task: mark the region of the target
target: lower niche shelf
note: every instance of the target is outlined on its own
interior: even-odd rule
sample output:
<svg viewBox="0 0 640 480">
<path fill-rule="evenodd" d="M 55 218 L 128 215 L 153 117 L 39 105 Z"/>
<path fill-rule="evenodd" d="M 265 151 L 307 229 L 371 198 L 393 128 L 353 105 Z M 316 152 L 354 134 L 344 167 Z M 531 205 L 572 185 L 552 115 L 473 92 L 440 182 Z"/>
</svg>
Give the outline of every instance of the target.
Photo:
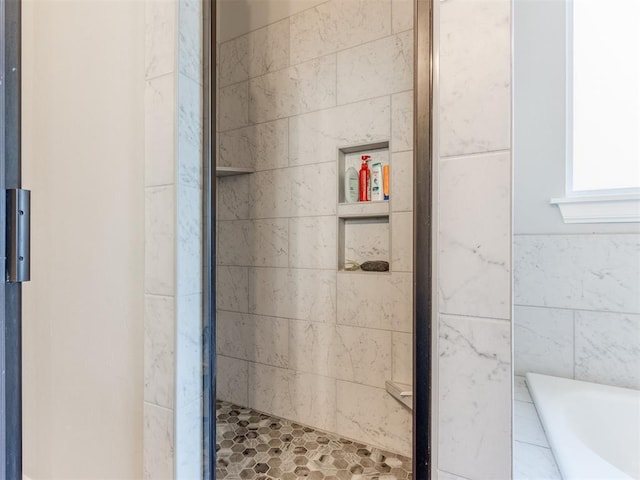
<svg viewBox="0 0 640 480">
<path fill-rule="evenodd" d="M 390 227 L 388 214 L 378 216 L 367 216 L 339 217 L 339 250 L 338 255 L 339 261 L 338 270 L 343 271 L 350 271 L 349 266 L 350 262 L 355 262 L 360 265 L 367 261 L 384 261 L 389 262 L 390 256 Z M 371 273 L 389 273 L 387 272 L 366 272 Z"/>
</svg>

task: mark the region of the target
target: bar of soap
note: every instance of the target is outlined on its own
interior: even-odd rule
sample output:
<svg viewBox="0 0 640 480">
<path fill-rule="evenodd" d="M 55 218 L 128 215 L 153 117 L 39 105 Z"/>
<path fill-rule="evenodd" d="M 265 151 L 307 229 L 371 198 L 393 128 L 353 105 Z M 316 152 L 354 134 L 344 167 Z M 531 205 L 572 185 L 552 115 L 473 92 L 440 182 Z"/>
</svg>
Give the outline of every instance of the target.
<svg viewBox="0 0 640 480">
<path fill-rule="evenodd" d="M 361 269 L 364 271 L 369 271 L 384 272 L 389 271 L 389 262 L 385 261 L 367 261 L 361 264 Z"/>
</svg>

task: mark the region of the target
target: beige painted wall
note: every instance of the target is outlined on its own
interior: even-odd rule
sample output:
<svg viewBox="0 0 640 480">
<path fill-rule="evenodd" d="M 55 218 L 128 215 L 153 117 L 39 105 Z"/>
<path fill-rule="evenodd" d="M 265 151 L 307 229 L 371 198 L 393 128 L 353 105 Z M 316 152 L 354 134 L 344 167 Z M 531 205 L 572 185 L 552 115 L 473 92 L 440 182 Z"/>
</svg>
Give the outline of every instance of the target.
<svg viewBox="0 0 640 480">
<path fill-rule="evenodd" d="M 45 478 L 84 479 L 130 479 L 142 477 L 143 335 L 144 203 L 144 3 L 133 1 L 121 2 L 25 1 L 23 7 L 23 185 L 32 190 L 32 281 L 24 286 L 23 342 L 24 354 L 24 472 L 35 480 Z"/>
</svg>

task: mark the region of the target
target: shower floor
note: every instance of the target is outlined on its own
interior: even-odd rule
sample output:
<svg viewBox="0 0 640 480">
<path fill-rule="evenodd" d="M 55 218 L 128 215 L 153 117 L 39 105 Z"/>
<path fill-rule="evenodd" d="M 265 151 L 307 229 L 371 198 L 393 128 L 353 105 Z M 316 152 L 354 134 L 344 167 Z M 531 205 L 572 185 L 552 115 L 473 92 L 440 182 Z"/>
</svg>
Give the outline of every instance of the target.
<svg viewBox="0 0 640 480">
<path fill-rule="evenodd" d="M 363 444 L 347 440 L 335 435 L 299 425 L 293 422 L 261 413 L 251 409 L 237 406 L 227 402 L 216 401 L 217 432 L 216 447 L 217 455 L 216 478 L 228 480 L 246 479 L 265 480 L 269 479 L 286 480 L 308 479 L 319 480 L 354 480 L 358 479 L 401 480 L 412 479 L 410 458 L 391 453 Z"/>
</svg>

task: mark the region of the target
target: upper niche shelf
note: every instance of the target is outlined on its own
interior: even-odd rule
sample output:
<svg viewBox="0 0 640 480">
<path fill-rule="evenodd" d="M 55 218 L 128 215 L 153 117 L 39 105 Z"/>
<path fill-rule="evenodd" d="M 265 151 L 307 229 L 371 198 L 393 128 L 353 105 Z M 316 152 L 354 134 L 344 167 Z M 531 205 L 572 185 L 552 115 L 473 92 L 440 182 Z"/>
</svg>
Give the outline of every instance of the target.
<svg viewBox="0 0 640 480">
<path fill-rule="evenodd" d="M 221 177 L 237 175 L 245 174 L 254 173 L 254 170 L 250 168 L 235 167 L 231 167 L 217 166 L 216 169 L 216 177 Z"/>
</svg>

